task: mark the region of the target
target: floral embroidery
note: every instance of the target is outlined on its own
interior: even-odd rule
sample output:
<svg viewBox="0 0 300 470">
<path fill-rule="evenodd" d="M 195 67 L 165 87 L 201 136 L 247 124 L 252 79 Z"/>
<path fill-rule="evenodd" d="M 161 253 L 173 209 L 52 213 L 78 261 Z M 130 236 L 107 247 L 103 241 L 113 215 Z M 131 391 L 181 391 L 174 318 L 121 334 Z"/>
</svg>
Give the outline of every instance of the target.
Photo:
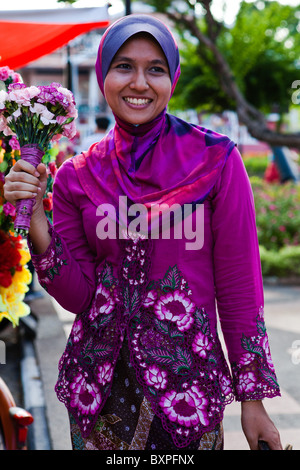
<svg viewBox="0 0 300 470">
<path fill-rule="evenodd" d="M 191 298 L 192 293 L 177 266 L 172 266 L 166 273 L 163 279 L 149 282 L 141 307 L 131 316 L 127 329 L 132 363 L 136 370 L 138 380 L 143 387 L 146 398 L 150 401 L 153 411 L 161 418 L 164 428 L 170 433 L 177 447 L 183 447 L 215 427 L 222 419 L 225 404 L 233 399 L 230 373 L 223 355 L 217 335 L 212 331 L 206 310 L 197 307 Z"/>
<path fill-rule="evenodd" d="M 112 378 L 113 373 L 113 369 L 111 363 L 107 362 L 103 363 L 105 364 L 99 366 L 98 369 L 98 375 L 97 373 L 98 382 L 103 385 L 110 382 Z"/>
<path fill-rule="evenodd" d="M 144 375 L 146 383 L 150 386 L 155 388 L 158 389 L 165 389 L 167 384 L 167 375 L 166 371 L 162 370 L 155 365 L 152 365 L 146 370 Z"/>
<path fill-rule="evenodd" d="M 270 353 L 269 344 L 264 321 L 264 314 L 263 307 L 261 307 L 257 316 L 256 321 L 257 330 L 258 334 L 251 337 L 243 335 L 241 341 L 242 348 L 247 352 L 242 354 L 238 363 L 234 362 L 232 366 L 233 379 L 236 393 L 237 400 L 242 401 L 249 400 L 256 400 L 261 399 L 267 396 L 271 397 L 280 395 L 280 391 Z"/>
<path fill-rule="evenodd" d="M 209 341 L 208 337 L 206 336 L 200 331 L 195 337 L 192 346 L 193 351 L 199 354 L 200 357 L 205 358 L 207 355 L 207 351 L 211 350 L 212 346 L 212 345 Z"/>
<path fill-rule="evenodd" d="M 161 419 L 164 429 L 171 434 L 176 446 L 183 447 L 215 428 L 222 421 L 225 405 L 232 401 L 235 393 L 238 399 L 255 399 L 280 394 L 270 356 L 262 310 L 257 319 L 258 334 L 252 337 L 243 336 L 241 342 L 244 352 L 238 361 L 232 365 L 233 380 L 226 362 L 217 333 L 212 327 L 206 310 L 193 303 L 191 289 L 176 265 L 168 269 L 164 277 L 158 280 L 149 280 L 151 242 L 137 238 L 122 240 L 124 253 L 119 273 L 115 274 L 112 264 L 104 263 L 99 270 L 97 288 L 91 307 L 76 317 L 66 348 L 60 362 L 60 370 L 56 391 L 59 399 L 64 402 L 80 428 L 84 438 L 91 433 L 112 386 L 114 368 L 124 339 L 128 340 L 131 362 L 136 372 L 137 379 L 154 413 Z"/>
<path fill-rule="evenodd" d="M 177 290 L 173 293 L 169 293 L 160 297 L 160 299 L 156 302 L 155 307 L 155 313 L 157 317 L 161 320 L 169 320 L 176 323 L 176 325 L 179 331 L 184 331 L 190 328 L 193 322 L 193 318 L 192 314 L 194 313 L 195 307 L 192 301 L 188 298 L 180 291 Z"/>
<path fill-rule="evenodd" d="M 124 240 L 124 257 L 118 277 L 114 275 L 113 266 L 105 261 L 98 273 L 98 285 L 93 302 L 88 310 L 77 315 L 64 353 L 60 361 L 59 367 L 60 371 L 58 380 L 55 388 L 59 399 L 63 401 L 81 429 L 83 436 L 89 436 L 97 420 L 99 414 L 110 392 L 113 377 L 113 373 L 125 332 L 125 328 L 131 315 L 137 310 L 143 295 L 145 272 L 141 272 L 142 267 L 146 267 L 148 263 L 146 248 L 140 249 L 139 243 L 142 242 L 138 238 L 133 241 L 129 240 Z"/>
<path fill-rule="evenodd" d="M 184 392 L 177 393 L 177 392 L 173 390 L 165 394 L 160 401 L 160 405 L 170 420 L 188 428 L 197 426 L 200 423 L 206 427 L 209 423 L 207 416 L 207 410 L 208 400 L 205 396 L 205 393 L 199 390 L 196 386 L 193 386 Z M 188 435 L 185 430 L 185 435 Z"/>
<path fill-rule="evenodd" d="M 49 232 L 52 238 L 51 242 L 46 251 L 46 252 L 40 255 L 34 255 L 32 245 L 28 237 L 28 244 L 31 254 L 32 261 L 36 271 L 37 271 L 40 284 L 47 291 L 47 285 L 51 283 L 55 276 L 60 275 L 61 268 L 65 265 L 67 265 L 67 261 L 63 257 L 63 247 L 62 242 L 59 236 L 53 229 L 49 223 Z"/>
</svg>

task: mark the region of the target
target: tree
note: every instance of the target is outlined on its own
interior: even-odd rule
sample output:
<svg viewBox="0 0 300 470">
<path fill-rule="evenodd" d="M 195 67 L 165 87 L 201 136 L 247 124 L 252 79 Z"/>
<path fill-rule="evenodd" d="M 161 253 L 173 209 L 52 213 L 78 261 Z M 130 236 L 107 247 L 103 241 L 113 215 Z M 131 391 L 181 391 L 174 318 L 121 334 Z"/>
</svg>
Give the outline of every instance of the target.
<svg viewBox="0 0 300 470">
<path fill-rule="evenodd" d="M 230 29 L 214 17 L 212 11 L 213 0 L 147 0 L 144 2 L 154 7 L 157 12 L 164 13 L 174 24 L 182 36 L 183 40 L 192 42 L 194 48 L 182 53 L 188 58 L 197 55 L 198 60 L 193 60 L 186 66 L 185 73 L 190 67 L 190 73 L 181 78 L 181 83 L 189 88 L 190 94 L 185 91 L 186 103 L 194 104 L 198 92 L 202 90 L 215 102 L 215 111 L 224 108 L 235 109 L 240 121 L 245 125 L 252 136 L 273 146 L 286 146 L 300 149 L 300 133 L 286 133 L 269 130 L 264 114 L 270 103 L 271 94 L 274 103 L 280 99 L 280 107 L 283 102 L 282 96 L 287 91 L 281 79 L 290 80 L 296 68 L 296 63 L 300 55 L 299 32 L 299 19 L 296 8 L 284 7 L 275 1 L 258 0 L 250 5 L 243 0 L 234 27 Z M 266 80 L 266 71 L 272 78 L 272 82 L 277 84 L 271 91 Z M 284 32 L 286 33 L 284 43 L 277 38 Z M 287 43 L 288 39 L 294 44 L 290 51 Z M 67 3 L 73 3 L 77 0 L 57 0 Z M 211 76 L 210 82 L 205 78 Z M 261 20 L 264 12 L 264 21 Z M 191 81 L 191 72 L 194 73 Z"/>
<path fill-rule="evenodd" d="M 291 71 L 297 70 L 295 64 L 300 52 L 298 27 L 299 21 L 296 15 L 296 10 L 291 7 L 284 7 L 276 2 L 259 1 L 250 5 L 243 1 L 234 27 L 230 30 L 221 22 L 215 19 L 212 13 L 212 0 L 182 0 L 180 5 L 173 0 L 149 0 L 157 11 L 165 14 L 174 24 L 185 38 L 189 34 L 195 44 L 194 48 L 199 58 L 198 68 L 202 62 L 214 73 L 216 81 L 210 83 L 209 91 L 217 93 L 216 86 L 220 87 L 222 91 L 221 97 L 228 102 L 229 106 L 234 106 L 240 121 L 246 125 L 250 134 L 259 140 L 264 141 L 273 146 L 286 146 L 300 149 L 300 133 L 284 133 L 270 130 L 263 113 L 263 99 L 270 90 L 263 91 L 262 82 L 266 88 L 267 84 L 265 79 L 259 84 L 257 74 L 273 69 L 272 78 L 277 72 L 277 85 L 280 84 L 282 76 L 278 71 L 289 53 L 290 57 L 283 70 L 289 70 L 289 80 L 292 75 Z M 295 43 L 291 50 L 277 39 L 280 31 L 285 29 L 289 39 Z M 261 99 L 255 103 L 253 89 L 257 91 L 261 87 Z M 200 73 L 190 87 L 195 89 L 196 81 L 201 82 Z M 261 22 L 262 10 L 265 10 L 265 22 Z M 274 98 L 279 95 L 276 86 L 273 93 Z M 204 14 L 198 15 L 200 6 Z M 247 8 L 247 15 L 243 14 Z M 258 109 L 258 104 L 262 109 Z"/>
</svg>

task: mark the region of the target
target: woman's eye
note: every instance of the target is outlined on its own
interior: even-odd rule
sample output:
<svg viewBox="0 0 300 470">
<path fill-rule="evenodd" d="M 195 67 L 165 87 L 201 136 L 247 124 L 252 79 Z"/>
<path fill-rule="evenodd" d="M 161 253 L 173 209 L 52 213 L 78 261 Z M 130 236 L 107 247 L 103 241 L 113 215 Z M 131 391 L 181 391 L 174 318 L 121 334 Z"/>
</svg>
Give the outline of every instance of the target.
<svg viewBox="0 0 300 470">
<path fill-rule="evenodd" d="M 117 65 L 116 68 L 121 69 L 126 69 L 124 70 L 130 69 L 130 65 L 125 63 L 121 63 Z"/>
<path fill-rule="evenodd" d="M 151 71 L 158 73 L 166 73 L 164 69 L 161 67 L 155 66 L 151 68 Z"/>
</svg>

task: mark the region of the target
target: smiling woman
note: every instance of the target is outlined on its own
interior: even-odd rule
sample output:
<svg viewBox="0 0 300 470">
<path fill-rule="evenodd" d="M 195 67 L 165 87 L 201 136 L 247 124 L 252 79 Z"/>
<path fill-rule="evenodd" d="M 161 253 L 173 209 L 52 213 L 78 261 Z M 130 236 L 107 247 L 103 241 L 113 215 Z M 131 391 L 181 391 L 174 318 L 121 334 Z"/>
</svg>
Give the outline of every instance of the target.
<svg viewBox="0 0 300 470">
<path fill-rule="evenodd" d="M 12 169 L 5 183 L 7 199 L 13 204 L 27 191 L 41 190 L 36 197 L 29 236 L 32 259 L 41 284 L 62 306 L 77 315 L 60 364 L 56 393 L 69 410 L 73 449 L 130 450 L 223 449 L 222 423 L 225 406 L 235 398 L 243 403 L 242 412 L 243 427 L 251 449 L 258 449 L 258 439 L 266 441 L 273 450 L 282 448 L 278 432 L 265 411 L 261 399 L 280 395 L 270 353 L 263 313 L 263 291 L 253 198 L 248 177 L 239 152 L 228 137 L 189 123 L 167 113 L 167 106 L 180 74 L 178 47 L 171 32 L 162 22 L 151 16 L 130 15 L 112 24 L 101 38 L 96 64 L 98 83 L 115 116 L 115 126 L 102 140 L 63 164 L 57 173 L 54 185 L 53 207 L 54 224 L 49 226 L 43 210 L 41 197 L 46 187 L 46 175 L 44 166 L 38 166 L 39 177 L 20 159 Z M 187 247 L 189 237 L 184 228 L 196 226 L 199 205 L 204 211 L 197 231 L 204 234 L 201 243 Z M 217 332 L 217 312 L 227 347 L 231 370 L 227 363 Z M 100 208 L 113 233 L 98 235 Z M 138 213 L 146 215 L 145 234 L 133 218 Z M 119 230 L 108 220 L 118 221 Z M 164 220 L 171 222 L 165 231 Z"/>
</svg>

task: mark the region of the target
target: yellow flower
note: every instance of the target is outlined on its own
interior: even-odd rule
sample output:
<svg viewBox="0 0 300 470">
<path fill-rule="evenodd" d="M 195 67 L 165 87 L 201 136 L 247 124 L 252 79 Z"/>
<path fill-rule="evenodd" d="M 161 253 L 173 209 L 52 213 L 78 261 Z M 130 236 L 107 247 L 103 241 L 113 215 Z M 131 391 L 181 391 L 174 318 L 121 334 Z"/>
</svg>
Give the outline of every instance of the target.
<svg viewBox="0 0 300 470">
<path fill-rule="evenodd" d="M 14 327 L 19 324 L 19 318 L 30 314 L 30 309 L 28 305 L 23 302 L 25 294 L 28 290 L 28 284 L 30 284 L 32 280 L 32 275 L 27 266 L 26 266 L 30 259 L 30 253 L 24 240 L 23 247 L 19 251 L 21 257 L 20 264 L 23 268 L 20 270 L 16 270 L 13 276 L 11 285 L 7 288 L 0 286 L 0 323 L 3 318 L 6 318 L 11 321 Z"/>
<path fill-rule="evenodd" d="M 19 252 L 21 256 L 20 264 L 23 266 L 27 264 L 30 260 L 30 253 L 28 249 L 24 247 L 24 249 L 20 249 Z"/>
<path fill-rule="evenodd" d="M 32 276 L 27 267 L 23 267 L 21 271 L 16 271 L 13 277 L 13 282 L 8 288 L 0 287 L 0 322 L 4 317 L 11 321 L 14 327 L 19 324 L 19 318 L 27 315 L 30 313 L 30 309 L 28 305 L 23 302 L 24 296 L 28 289 L 28 284 L 31 282 Z"/>
<path fill-rule="evenodd" d="M 30 309 L 28 305 L 23 302 L 24 297 L 24 293 L 21 293 L 15 290 L 13 283 L 12 285 L 7 288 L 0 288 L 0 294 L 1 298 L 0 307 L 2 311 L 0 314 L 0 320 L 3 317 L 8 318 L 13 324 L 13 326 L 17 326 L 19 323 L 19 318 L 27 315 L 30 313 Z"/>
<path fill-rule="evenodd" d="M 13 277 L 13 281 L 12 283 L 13 287 L 18 293 L 22 293 L 25 294 L 28 290 L 28 283 L 29 285 L 32 279 L 32 275 L 28 268 L 24 266 L 23 265 L 22 270 L 18 271 L 16 271 Z"/>
</svg>

